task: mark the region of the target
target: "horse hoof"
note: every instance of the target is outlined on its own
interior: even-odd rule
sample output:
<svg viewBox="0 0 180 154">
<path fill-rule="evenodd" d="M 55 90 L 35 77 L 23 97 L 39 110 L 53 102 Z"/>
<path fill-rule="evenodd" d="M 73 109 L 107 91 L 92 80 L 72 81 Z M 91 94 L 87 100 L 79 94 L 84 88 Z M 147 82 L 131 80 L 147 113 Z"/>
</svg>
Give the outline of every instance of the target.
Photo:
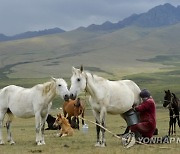
<svg viewBox="0 0 180 154">
<path fill-rule="evenodd" d="M 106 147 L 106 145 L 107 144 L 103 143 L 99 146 L 102 147 Z"/>
<path fill-rule="evenodd" d="M 43 144 L 39 141 L 38 143 L 37 141 L 37 145 L 41 145 Z"/>
<path fill-rule="evenodd" d="M 2 141 L 0 141 L 0 145 L 4 145 L 5 143 Z"/>
<path fill-rule="evenodd" d="M 16 143 L 14 141 L 10 141 L 10 145 L 14 145 Z"/>
<path fill-rule="evenodd" d="M 100 142 L 96 142 L 95 145 L 95 147 L 101 147 L 101 143 Z"/>
<path fill-rule="evenodd" d="M 41 144 L 44 145 L 46 144 L 45 141 L 42 141 Z"/>
</svg>

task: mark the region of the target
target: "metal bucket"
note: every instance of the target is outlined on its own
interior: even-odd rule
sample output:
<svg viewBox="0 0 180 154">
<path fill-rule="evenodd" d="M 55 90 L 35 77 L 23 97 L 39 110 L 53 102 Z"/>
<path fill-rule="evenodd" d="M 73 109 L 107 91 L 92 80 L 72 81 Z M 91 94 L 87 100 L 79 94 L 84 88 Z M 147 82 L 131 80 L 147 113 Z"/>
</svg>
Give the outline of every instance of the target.
<svg viewBox="0 0 180 154">
<path fill-rule="evenodd" d="M 127 112 L 123 113 L 123 116 L 128 126 L 131 126 L 136 124 L 139 123 L 139 116 L 137 112 L 132 109 L 128 110 Z"/>
</svg>

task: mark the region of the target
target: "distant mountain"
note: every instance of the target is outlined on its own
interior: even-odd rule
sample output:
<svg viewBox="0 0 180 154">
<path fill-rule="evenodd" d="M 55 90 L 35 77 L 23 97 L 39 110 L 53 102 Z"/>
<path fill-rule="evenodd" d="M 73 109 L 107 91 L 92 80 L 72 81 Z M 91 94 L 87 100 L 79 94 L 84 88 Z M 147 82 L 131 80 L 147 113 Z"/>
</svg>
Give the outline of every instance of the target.
<svg viewBox="0 0 180 154">
<path fill-rule="evenodd" d="M 0 41 L 4 41 L 8 40 L 8 36 L 3 35 L 5 34 L 0 34 Z"/>
<path fill-rule="evenodd" d="M 117 23 L 112 23 L 108 21 L 100 25 L 97 25 L 93 24 L 85 28 L 86 27 L 80 27 L 77 29 L 75 30 L 81 30 L 91 32 L 100 32 L 107 33 L 118 30 L 124 28 L 128 26 L 135 26 L 147 28 L 154 27 L 160 27 L 177 24 L 178 23 L 180 23 L 180 6 L 175 7 L 168 3 L 165 3 L 167 4 L 157 6 L 149 10 L 148 12 L 139 14 L 134 14 Z M 59 28 L 53 28 L 55 29 L 50 29 L 39 31 L 30 31 L 12 36 L 5 36 L 4 34 L 0 34 L 0 41 L 3 41 L 21 39 L 34 37 L 52 34 L 61 33 L 65 32 L 65 31 Z"/>
<path fill-rule="evenodd" d="M 0 34 L 0 41 L 14 40 L 18 39 L 22 39 L 35 37 L 47 35 L 52 34 L 61 33 L 65 32 L 65 31 L 59 28 L 55 28 L 51 29 L 47 29 L 38 31 L 30 31 L 19 34 L 12 36 L 7 36 L 3 34 Z"/>
<path fill-rule="evenodd" d="M 86 28 L 84 28 L 84 30 L 93 31 L 112 31 L 123 28 L 128 26 L 132 26 L 149 27 L 159 27 L 171 25 L 175 24 L 180 22 L 180 6 L 175 7 L 168 3 L 165 3 L 167 4 L 157 6 L 149 10 L 148 12 L 140 14 L 134 14 L 131 16 L 117 23 L 106 22 L 101 25 L 94 25 L 96 24 L 91 25 Z"/>
</svg>

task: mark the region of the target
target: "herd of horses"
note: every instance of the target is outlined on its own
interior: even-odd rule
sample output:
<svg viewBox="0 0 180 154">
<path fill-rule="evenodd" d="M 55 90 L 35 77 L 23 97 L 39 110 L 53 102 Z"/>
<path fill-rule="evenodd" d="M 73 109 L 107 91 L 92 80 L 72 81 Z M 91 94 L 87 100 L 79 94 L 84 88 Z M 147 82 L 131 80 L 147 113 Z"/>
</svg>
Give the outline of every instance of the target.
<svg viewBox="0 0 180 154">
<path fill-rule="evenodd" d="M 13 116 L 14 115 L 21 118 L 26 118 L 35 117 L 36 133 L 36 141 L 37 145 L 41 145 L 45 144 L 44 135 L 45 126 L 45 122 L 49 123 L 48 124 L 48 128 L 45 130 L 52 129 L 59 129 L 60 131 L 59 136 L 73 135 L 73 128 L 79 129 L 79 120 L 78 116 L 81 114 L 83 120 L 85 110 L 85 105 L 82 100 L 77 96 L 84 91 L 89 94 L 89 101 L 97 124 L 104 126 L 102 127 L 96 124 L 97 140 L 94 146 L 102 147 L 106 147 L 105 132 L 104 127 L 106 127 L 106 113 L 114 114 L 118 114 L 122 116 L 127 111 L 131 109 L 134 104 L 139 105 L 141 101 L 139 94 L 141 90 L 136 83 L 130 80 L 125 80 L 111 81 L 96 75 L 92 74 L 87 71 L 84 71 L 83 66 L 79 69 L 72 67 L 71 87 L 68 90 L 67 84 L 65 80 L 61 78 L 57 79 L 53 77 L 50 82 L 47 82 L 43 84 L 38 84 L 31 88 L 25 88 L 18 86 L 12 85 L 5 87 L 0 90 L 0 145 L 3 145 L 4 143 L 2 131 L 4 116 L 7 115 L 8 117 L 6 123 L 8 143 L 14 144 L 11 131 L 11 124 Z M 163 107 L 168 107 L 170 120 L 169 123 L 169 135 L 176 133 L 176 122 L 180 126 L 179 112 L 180 108 L 180 102 L 176 95 L 169 90 L 165 92 Z M 64 116 L 59 113 L 56 118 L 49 114 L 50 109 L 52 105 L 52 102 L 56 95 L 59 95 L 65 101 L 63 105 L 63 112 Z M 81 124 L 84 125 L 84 119 Z"/>
</svg>

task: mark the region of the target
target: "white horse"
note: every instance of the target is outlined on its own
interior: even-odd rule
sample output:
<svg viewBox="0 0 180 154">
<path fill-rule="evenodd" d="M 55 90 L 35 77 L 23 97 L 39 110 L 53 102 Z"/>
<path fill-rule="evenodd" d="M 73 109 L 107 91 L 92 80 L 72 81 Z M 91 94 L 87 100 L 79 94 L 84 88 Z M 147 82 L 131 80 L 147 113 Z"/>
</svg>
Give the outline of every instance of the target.
<svg viewBox="0 0 180 154">
<path fill-rule="evenodd" d="M 25 88 L 13 85 L 7 86 L 0 90 L 0 144 L 4 144 L 3 138 L 2 135 L 2 129 L 4 117 L 7 112 L 8 117 L 9 117 L 6 123 L 7 130 L 8 140 L 10 144 L 14 144 L 15 142 L 13 141 L 10 129 L 10 123 L 11 125 L 13 115 L 14 115 L 21 118 L 27 118 L 34 117 L 35 115 L 36 131 L 36 141 L 37 145 L 40 145 L 45 144 L 44 138 L 44 134 L 45 120 L 46 120 L 49 109 L 51 108 L 52 102 L 56 95 L 60 95 L 65 100 L 69 99 L 69 91 L 67 87 L 67 84 L 64 79 L 60 78 L 58 79 L 52 78 L 52 80 L 43 84 L 38 84 L 31 88 Z"/>
<path fill-rule="evenodd" d="M 140 91 L 140 89 L 134 82 L 130 80 L 126 80 L 112 81 L 105 79 L 96 75 L 92 75 L 91 73 L 84 71 L 82 66 L 81 69 L 77 69 L 73 67 L 72 68 L 72 72 L 73 74 L 71 78 L 70 97 L 71 99 L 75 99 L 79 94 L 81 91 L 85 90 L 90 94 L 89 101 L 94 115 L 97 123 L 99 123 L 103 126 L 105 127 L 105 117 L 106 113 L 115 114 L 120 114 L 122 117 L 122 114 L 130 109 L 131 109 L 133 104 L 139 104 L 141 100 L 140 99 L 139 95 Z M 95 145 L 95 146 L 99 146 L 104 147 L 106 146 L 105 137 L 104 138 L 105 132 L 105 130 L 96 125 L 97 137 L 97 141 Z M 102 134 L 101 139 L 100 138 L 100 129 Z"/>
</svg>

